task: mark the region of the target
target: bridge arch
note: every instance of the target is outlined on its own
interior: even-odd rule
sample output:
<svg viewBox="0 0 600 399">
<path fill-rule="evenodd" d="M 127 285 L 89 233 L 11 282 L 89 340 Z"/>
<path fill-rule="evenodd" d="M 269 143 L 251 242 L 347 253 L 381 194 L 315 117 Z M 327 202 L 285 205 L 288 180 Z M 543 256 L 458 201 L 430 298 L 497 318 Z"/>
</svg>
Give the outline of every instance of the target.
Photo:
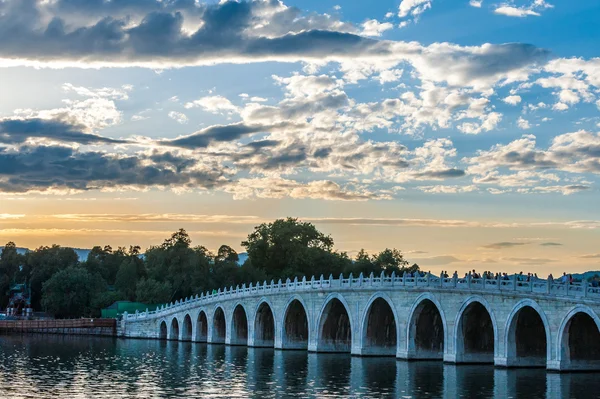
<svg viewBox="0 0 600 399">
<path fill-rule="evenodd" d="M 317 333 L 317 341 L 316 350 L 319 352 L 351 352 L 352 342 L 353 320 L 352 320 L 350 308 L 342 295 L 337 293 L 332 293 L 327 297 L 319 314 L 317 324 L 318 328 Z"/>
<path fill-rule="evenodd" d="M 184 316 L 183 325 L 183 327 L 181 339 L 183 341 L 191 341 L 192 339 L 192 334 L 193 328 L 192 323 L 192 319 L 189 313 Z"/>
<path fill-rule="evenodd" d="M 233 309 L 231 321 L 231 328 L 230 345 L 247 345 L 248 341 L 248 320 L 247 313 L 244 307 L 241 303 L 237 303 Z"/>
<path fill-rule="evenodd" d="M 310 320 L 308 316 L 306 305 L 302 297 L 298 295 L 293 295 L 288 301 L 285 307 L 283 319 L 281 327 L 282 347 L 284 349 L 308 349 L 308 345 L 311 328 Z"/>
<path fill-rule="evenodd" d="M 365 308 L 362 319 L 361 344 L 361 355 L 374 355 L 395 356 L 397 352 L 398 340 L 398 316 L 396 310 L 390 297 L 385 293 L 378 292 L 371 296 Z"/>
<path fill-rule="evenodd" d="M 196 322 L 195 338 L 196 342 L 207 342 L 208 334 L 208 321 L 206 313 L 203 309 L 199 311 Z"/>
<path fill-rule="evenodd" d="M 454 335 L 454 344 L 456 360 L 457 363 L 493 363 L 496 351 L 498 347 L 498 331 L 496 319 L 492 310 L 488 302 L 480 296 L 475 295 L 467 298 L 463 303 L 456 317 Z"/>
<path fill-rule="evenodd" d="M 171 326 L 168 339 L 172 340 L 178 340 L 179 338 L 179 322 L 176 316 L 172 318 L 171 322 Z"/>
<path fill-rule="evenodd" d="M 545 313 L 536 301 L 529 299 L 523 299 L 516 304 L 509 315 L 506 322 L 504 337 L 504 355 L 506 359 L 506 365 L 512 367 L 546 367 L 548 359 L 551 359 L 551 336 L 549 322 Z"/>
<path fill-rule="evenodd" d="M 600 318 L 592 309 L 585 305 L 577 305 L 569 311 L 562 321 L 557 339 L 557 357 L 563 370 L 600 370 Z"/>
<path fill-rule="evenodd" d="M 167 322 L 163 319 L 159 321 L 159 339 L 162 340 L 167 340 L 168 338 L 168 331 Z"/>
<path fill-rule="evenodd" d="M 211 339 L 211 343 L 225 343 L 226 332 L 227 330 L 226 323 L 225 312 L 222 306 L 216 306 L 213 313 L 212 328 Z"/>
<path fill-rule="evenodd" d="M 272 305 L 268 299 L 263 297 L 259 302 L 255 310 L 254 331 L 254 347 L 274 347 L 275 337 L 275 318 Z"/>
<path fill-rule="evenodd" d="M 415 359 L 443 359 L 444 352 L 447 340 L 447 322 L 441 305 L 435 296 L 430 293 L 422 293 L 414 302 L 409 312 L 407 328 L 407 352 L 408 358 Z"/>
</svg>

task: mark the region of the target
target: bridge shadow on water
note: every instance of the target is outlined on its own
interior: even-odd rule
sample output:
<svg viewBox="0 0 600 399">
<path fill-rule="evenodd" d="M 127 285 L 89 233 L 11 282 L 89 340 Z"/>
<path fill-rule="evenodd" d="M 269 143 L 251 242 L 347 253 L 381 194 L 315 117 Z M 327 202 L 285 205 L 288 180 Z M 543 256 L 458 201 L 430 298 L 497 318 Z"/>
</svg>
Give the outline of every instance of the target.
<svg viewBox="0 0 600 399">
<path fill-rule="evenodd" d="M 239 397 L 270 398 L 288 397 L 305 398 L 331 398 L 342 397 L 365 398 L 529 398 L 600 398 L 600 382 L 596 373 L 574 373 L 564 374 L 548 373 L 543 369 L 501 369 L 488 365 L 452 365 L 433 360 L 408 362 L 388 357 L 353 357 L 347 354 L 321 354 L 235 346 L 197 344 L 172 341 L 135 340 L 119 340 L 104 338 L 29 335 L 29 336 L 0 336 L 0 398 L 21 398 L 27 394 L 40 399 L 62 397 L 125 398 L 182 397 L 225 398 Z"/>
</svg>

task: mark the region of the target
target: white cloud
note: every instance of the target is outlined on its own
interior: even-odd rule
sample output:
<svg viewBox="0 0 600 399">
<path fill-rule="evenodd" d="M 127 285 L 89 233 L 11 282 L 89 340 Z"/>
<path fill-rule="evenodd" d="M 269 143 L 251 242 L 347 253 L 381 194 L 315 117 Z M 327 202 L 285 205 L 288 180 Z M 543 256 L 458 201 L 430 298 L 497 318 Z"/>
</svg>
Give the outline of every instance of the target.
<svg viewBox="0 0 600 399">
<path fill-rule="evenodd" d="M 497 14 L 513 17 L 519 17 L 521 18 L 529 16 L 540 16 L 541 14 L 530 9 L 519 7 L 514 7 L 504 5 L 506 6 L 500 6 L 493 11 Z"/>
<path fill-rule="evenodd" d="M 540 11 L 550 8 L 553 8 L 554 6 L 550 4 L 545 2 L 545 0 L 534 0 L 527 6 L 516 6 L 512 3 L 505 3 L 497 7 L 494 11 L 497 14 L 505 15 L 506 16 L 523 18 L 529 16 L 541 16 Z"/>
<path fill-rule="evenodd" d="M 481 8 L 483 1 L 484 0 L 470 0 L 469 4 L 473 7 L 480 8 Z"/>
<path fill-rule="evenodd" d="M 461 186 L 451 186 L 437 185 L 435 186 L 422 186 L 416 187 L 420 190 L 426 193 L 441 194 L 453 194 L 469 192 L 477 191 L 477 187 L 475 185 Z"/>
<path fill-rule="evenodd" d="M 530 129 L 531 125 L 530 125 L 529 121 L 521 117 L 520 116 L 517 122 L 519 128 L 525 130 Z"/>
<path fill-rule="evenodd" d="M 402 18 L 406 17 L 410 14 L 416 17 L 431 7 L 432 0 L 402 0 L 399 6 L 398 16 Z"/>
<path fill-rule="evenodd" d="M 128 94 L 133 89 L 133 85 L 124 85 L 120 88 L 110 88 L 106 87 L 102 88 L 88 88 L 80 86 L 75 86 L 70 83 L 66 83 L 62 85 L 63 91 L 76 93 L 78 95 L 83 97 L 98 98 L 104 98 L 114 100 L 125 100 L 129 99 Z"/>
<path fill-rule="evenodd" d="M 506 97 L 502 100 L 506 103 L 511 105 L 515 105 L 519 104 L 522 100 L 520 96 L 516 95 L 513 95 Z"/>
<path fill-rule="evenodd" d="M 384 32 L 393 28 L 394 26 L 392 23 L 388 22 L 381 23 L 375 19 L 371 19 L 366 21 L 362 23 L 362 30 L 361 34 L 365 36 L 376 37 L 381 36 Z"/>
<path fill-rule="evenodd" d="M 197 108 L 201 108 L 206 111 L 216 114 L 225 113 L 239 113 L 239 108 L 233 104 L 230 100 L 220 95 L 215 96 L 211 96 L 203 97 L 197 100 L 190 102 L 188 102 L 183 106 L 187 109 Z"/>
<path fill-rule="evenodd" d="M 557 102 L 559 103 L 554 104 L 552 108 L 557 111 L 565 111 L 570 107 L 566 104 L 561 102 Z"/>
<path fill-rule="evenodd" d="M 188 123 L 188 117 L 184 114 L 180 112 L 174 111 L 172 111 L 168 113 L 169 118 L 170 118 L 181 124 L 185 124 Z"/>
</svg>

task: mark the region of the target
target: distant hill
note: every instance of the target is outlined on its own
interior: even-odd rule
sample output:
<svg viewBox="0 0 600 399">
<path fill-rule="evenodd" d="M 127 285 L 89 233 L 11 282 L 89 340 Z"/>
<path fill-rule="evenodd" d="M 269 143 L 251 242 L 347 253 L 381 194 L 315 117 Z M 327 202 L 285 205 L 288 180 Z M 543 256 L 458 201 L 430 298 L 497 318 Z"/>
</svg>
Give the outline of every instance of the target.
<svg viewBox="0 0 600 399">
<path fill-rule="evenodd" d="M 90 249 L 72 248 L 76 253 L 78 256 L 80 262 L 86 261 L 89 254 L 91 250 Z M 239 253 L 238 256 L 239 257 L 238 264 L 241 266 L 248 258 L 248 254 L 244 252 L 245 253 Z M 24 254 L 31 250 L 27 248 L 18 247 L 16 251 L 20 254 Z M 2 253 L 3 247 L 0 247 L 0 254 Z"/>
<path fill-rule="evenodd" d="M 86 261 L 89 253 L 92 250 L 88 249 L 72 248 L 76 253 L 78 256 L 80 262 Z M 20 254 L 24 254 L 30 251 L 31 250 L 27 248 L 17 247 L 17 252 Z M 4 247 L 0 247 L 0 255 L 2 252 Z"/>
</svg>

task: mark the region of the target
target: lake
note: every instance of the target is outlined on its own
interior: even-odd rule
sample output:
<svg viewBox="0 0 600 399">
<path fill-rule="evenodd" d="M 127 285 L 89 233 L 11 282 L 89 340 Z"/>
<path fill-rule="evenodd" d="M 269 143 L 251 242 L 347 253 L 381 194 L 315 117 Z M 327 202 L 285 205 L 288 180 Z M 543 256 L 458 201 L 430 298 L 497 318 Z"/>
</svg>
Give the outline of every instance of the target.
<svg viewBox="0 0 600 399">
<path fill-rule="evenodd" d="M 600 374 L 588 373 L 558 374 L 539 369 L 496 369 L 492 366 L 470 365 L 457 366 L 427 361 L 409 362 L 386 358 L 363 358 L 340 354 L 316 354 L 303 351 L 283 351 L 165 341 L 101 338 L 97 337 L 33 335 L 14 336 L 0 335 L 0 397 L 5 398 L 192 398 L 196 397 L 209 398 L 334 398 L 341 397 L 364 398 L 512 398 L 600 398 Z"/>
</svg>

